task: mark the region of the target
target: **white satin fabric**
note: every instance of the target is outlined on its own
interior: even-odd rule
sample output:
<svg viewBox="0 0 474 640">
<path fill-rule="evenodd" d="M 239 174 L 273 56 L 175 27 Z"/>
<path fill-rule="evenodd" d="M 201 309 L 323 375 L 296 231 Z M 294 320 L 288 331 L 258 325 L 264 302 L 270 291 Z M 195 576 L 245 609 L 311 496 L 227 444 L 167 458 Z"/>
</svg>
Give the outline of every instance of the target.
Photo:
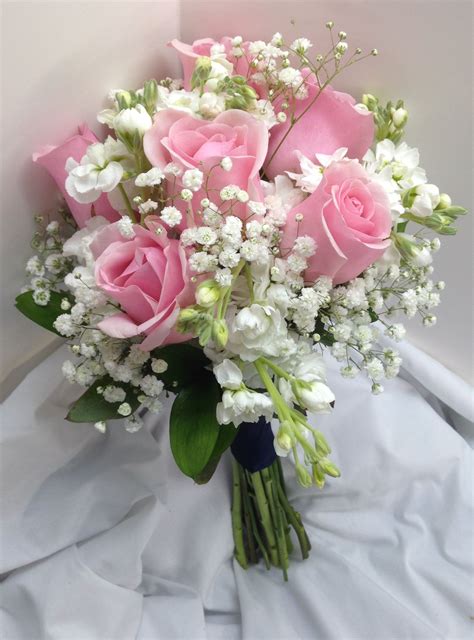
<svg viewBox="0 0 474 640">
<path fill-rule="evenodd" d="M 333 446 L 334 458 L 344 474 L 322 491 L 301 488 L 295 483 L 289 461 L 284 465 L 293 504 L 301 512 L 314 548 L 310 559 L 302 562 L 295 551 L 287 585 L 278 570 L 256 566 L 245 572 L 234 562 L 230 514 L 230 464 L 226 457 L 208 486 L 197 486 L 177 470 L 169 450 L 166 412 L 158 419 L 148 415 L 146 428 L 135 434 L 126 433 L 117 421 L 103 436 L 90 426 L 64 422 L 67 406 L 81 392 L 61 380 L 60 365 L 68 355 L 63 347 L 34 369 L 6 401 L 3 410 L 1 462 L 2 518 L 2 604 L 1 637 L 7 640 L 101 640 L 294 639 L 349 640 L 468 639 L 473 628 L 472 583 L 473 538 L 472 485 L 472 453 L 467 441 L 472 435 L 472 388 L 427 356 L 405 343 L 403 377 L 387 383 L 384 395 L 372 397 L 366 380 L 344 381 L 331 364 L 329 381 L 338 398 L 334 413 L 317 421 Z"/>
</svg>

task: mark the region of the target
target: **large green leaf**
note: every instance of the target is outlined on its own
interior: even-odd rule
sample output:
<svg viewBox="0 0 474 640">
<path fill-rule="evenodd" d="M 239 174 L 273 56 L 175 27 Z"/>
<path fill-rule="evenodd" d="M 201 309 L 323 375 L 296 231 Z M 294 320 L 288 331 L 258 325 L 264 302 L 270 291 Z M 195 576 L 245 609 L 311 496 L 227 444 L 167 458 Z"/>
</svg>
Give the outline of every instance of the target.
<svg viewBox="0 0 474 640">
<path fill-rule="evenodd" d="M 154 358 L 163 359 L 168 365 L 168 369 L 163 373 L 157 375 L 163 382 L 167 390 L 175 393 L 199 380 L 203 374 L 206 375 L 205 367 L 210 363 L 201 349 L 196 347 L 189 343 L 182 343 L 180 344 L 170 345 L 154 350 L 152 354 Z"/>
<path fill-rule="evenodd" d="M 97 388 L 109 385 L 118 386 L 122 388 L 126 391 L 126 397 L 124 401 L 129 403 L 133 412 L 138 408 L 139 404 L 135 388 L 127 384 L 114 382 L 109 376 L 104 376 L 98 380 L 90 387 L 85 392 L 71 407 L 66 419 L 72 422 L 90 423 L 122 418 L 117 412 L 117 410 L 121 403 L 111 403 L 106 401 L 102 395 L 97 393 Z"/>
<path fill-rule="evenodd" d="M 61 308 L 61 301 L 66 297 L 73 305 L 74 299 L 71 295 L 64 292 L 51 292 L 49 303 L 45 306 L 41 306 L 36 304 L 33 299 L 33 291 L 28 291 L 17 296 L 15 302 L 15 306 L 21 313 L 34 322 L 46 329 L 58 335 L 62 335 L 54 328 L 53 324 L 59 315 L 66 313 Z"/>
<path fill-rule="evenodd" d="M 170 440 L 171 448 L 175 461 L 182 472 L 192 478 L 197 477 L 204 469 L 213 455 L 221 428 L 216 419 L 216 406 L 221 397 L 220 388 L 212 374 L 204 371 L 199 380 L 181 390 L 174 401 L 170 417 Z"/>
<path fill-rule="evenodd" d="M 219 428 L 219 435 L 212 454 L 208 462 L 202 471 L 195 476 L 194 479 L 198 484 L 205 484 L 211 479 L 217 467 L 222 455 L 225 451 L 232 443 L 237 434 L 238 430 L 233 424 L 228 425 L 221 425 Z"/>
</svg>

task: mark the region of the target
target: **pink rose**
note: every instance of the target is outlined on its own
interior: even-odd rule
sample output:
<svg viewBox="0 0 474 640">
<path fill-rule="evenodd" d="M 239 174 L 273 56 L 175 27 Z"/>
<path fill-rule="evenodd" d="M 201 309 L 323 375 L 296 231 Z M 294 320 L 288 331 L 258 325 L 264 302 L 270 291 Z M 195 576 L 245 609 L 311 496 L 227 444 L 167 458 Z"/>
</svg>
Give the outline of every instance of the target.
<svg viewBox="0 0 474 640">
<path fill-rule="evenodd" d="M 147 218 L 149 229 L 134 224 L 135 235 L 131 240 L 121 236 L 115 225 L 109 225 L 101 231 L 90 246 L 95 259 L 95 277 L 98 287 L 121 306 L 122 312 L 107 317 L 97 325 L 104 333 L 117 338 L 128 338 L 142 334 L 147 335 L 140 347 L 147 351 L 163 345 L 181 342 L 190 338 L 175 331 L 175 326 L 181 305 L 186 307 L 194 302 L 194 294 L 186 272 L 187 264 L 185 253 L 178 240 L 168 238 L 166 232 L 157 222 L 156 216 Z"/>
<path fill-rule="evenodd" d="M 61 146 L 46 146 L 33 155 L 33 161 L 46 168 L 54 180 L 67 203 L 73 217 L 80 228 L 84 227 L 87 221 L 91 218 L 93 205 L 95 214 L 103 216 L 112 222 L 120 219 L 120 214 L 114 210 L 110 204 L 106 194 L 102 194 L 98 200 L 92 204 L 80 204 L 65 191 L 65 181 L 68 175 L 65 168 L 66 162 L 69 157 L 73 157 L 76 161 L 80 161 L 85 154 L 89 145 L 98 141 L 97 136 L 84 124 L 78 127 L 78 133 L 65 141 Z"/>
<path fill-rule="evenodd" d="M 217 204 L 220 200 L 219 191 L 225 186 L 233 184 L 249 193 L 250 199 L 261 200 L 262 196 L 259 173 L 267 151 L 268 135 L 265 124 L 242 110 L 229 110 L 219 115 L 211 123 L 172 109 L 157 112 L 153 127 L 146 132 L 144 138 L 144 151 L 151 164 L 162 169 L 170 162 L 178 163 L 184 170 L 197 168 L 203 172 L 206 180 L 208 173 L 207 192 L 204 188 L 194 195 L 193 201 L 199 203 L 202 198 L 208 197 Z M 225 156 L 232 160 L 232 168 L 227 172 L 218 165 Z M 235 215 L 244 215 L 246 208 L 242 205 L 236 205 L 233 211 Z"/>
<path fill-rule="evenodd" d="M 190 45 L 175 39 L 167 43 L 177 51 L 181 61 L 183 69 L 184 81 L 184 88 L 188 91 L 191 87 L 191 80 L 195 65 L 197 59 L 202 56 L 211 57 L 211 47 L 216 44 L 222 44 L 225 48 L 225 56 L 233 65 L 233 71 L 232 75 L 240 75 L 247 77 L 249 69 L 249 56 L 247 55 L 237 58 L 232 55 L 232 38 L 228 37 L 224 37 L 219 41 L 209 38 L 200 39 L 195 41 Z M 241 45 L 244 52 L 246 52 L 248 47 L 248 42 L 245 42 Z"/>
<path fill-rule="evenodd" d="M 313 105 L 309 106 L 320 91 L 313 75 L 308 75 L 306 81 L 308 92 L 307 98 L 294 101 L 294 117 L 297 118 L 309 107 L 307 111 L 286 136 L 291 126 L 291 104 L 288 113 L 288 117 L 285 123 L 274 126 L 270 132 L 268 155 L 264 168 L 267 176 L 271 179 L 286 171 L 299 172 L 299 161 L 295 151 L 299 151 L 304 155 L 313 160 L 316 152 L 331 155 L 339 148 L 344 147 L 348 149 L 347 157 L 360 159 L 370 147 L 374 138 L 374 123 L 372 113 L 357 106 L 354 98 L 348 94 L 336 91 L 329 86 L 319 95 Z M 279 104 L 275 104 L 275 110 L 278 111 Z"/>
<path fill-rule="evenodd" d="M 344 160 L 331 164 L 324 172 L 322 181 L 314 193 L 289 212 L 282 245 L 289 248 L 297 236 L 308 235 L 316 241 L 317 247 L 315 254 L 308 259 L 308 268 L 305 274 L 305 280 L 313 281 L 320 275 L 330 276 L 335 284 L 340 284 L 356 277 L 381 256 L 390 244 L 390 235 L 392 223 L 389 200 L 383 188 L 372 180 L 360 164 L 354 160 Z M 296 219 L 296 214 L 302 214 L 303 218 L 299 223 Z"/>
</svg>

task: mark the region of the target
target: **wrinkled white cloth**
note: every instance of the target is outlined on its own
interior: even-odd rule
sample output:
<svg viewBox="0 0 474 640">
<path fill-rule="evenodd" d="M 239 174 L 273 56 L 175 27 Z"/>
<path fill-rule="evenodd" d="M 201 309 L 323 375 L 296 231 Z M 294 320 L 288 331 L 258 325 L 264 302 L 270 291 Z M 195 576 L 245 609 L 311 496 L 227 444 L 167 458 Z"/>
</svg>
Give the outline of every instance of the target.
<svg viewBox="0 0 474 640">
<path fill-rule="evenodd" d="M 344 640 L 467 639 L 472 630 L 474 610 L 471 602 L 473 566 L 472 453 L 467 443 L 472 407 L 472 388 L 427 356 L 405 343 L 403 377 L 387 383 L 384 395 L 372 397 L 367 380 L 343 380 L 331 364 L 329 381 L 337 396 L 335 412 L 317 421 L 333 447 L 334 459 L 344 474 L 322 491 L 297 486 L 289 461 L 284 464 L 292 503 L 301 513 L 313 545 L 311 559 L 302 562 L 295 551 L 286 585 L 279 571 L 256 566 L 245 572 L 232 559 L 233 547 L 230 514 L 230 459 L 224 459 L 209 485 L 197 486 L 176 469 L 169 448 L 166 412 L 158 418 L 148 415 L 145 428 L 133 435 L 125 432 L 120 422 L 113 423 L 104 436 L 89 425 L 67 423 L 62 418 L 80 390 L 63 382 L 59 366 L 68 355 L 62 347 L 29 374 L 3 406 L 1 457 L 2 523 L 2 604 L 1 637 L 7 640 L 90 640 L 303 639 Z"/>
</svg>

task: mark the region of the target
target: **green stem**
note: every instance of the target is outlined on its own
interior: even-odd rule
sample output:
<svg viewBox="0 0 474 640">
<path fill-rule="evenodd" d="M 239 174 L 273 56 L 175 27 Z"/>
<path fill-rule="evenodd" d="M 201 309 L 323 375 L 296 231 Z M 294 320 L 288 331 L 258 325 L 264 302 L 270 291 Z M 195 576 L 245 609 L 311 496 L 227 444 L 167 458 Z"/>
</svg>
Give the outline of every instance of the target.
<svg viewBox="0 0 474 640">
<path fill-rule="evenodd" d="M 265 365 L 261 358 L 254 361 L 254 365 L 273 402 L 279 417 L 280 421 L 291 420 L 291 414 L 289 409 L 272 380 L 265 367 Z"/>
<path fill-rule="evenodd" d="M 260 472 L 251 473 L 251 478 L 254 489 L 257 506 L 265 537 L 268 544 L 270 560 L 274 566 L 278 566 L 278 554 L 274 529 L 271 516 L 270 510 Z"/>
<path fill-rule="evenodd" d="M 289 565 L 288 552 L 286 545 L 286 536 L 279 508 L 277 492 L 276 493 L 270 468 L 266 468 L 262 469 L 261 473 L 266 493 L 267 499 L 268 500 L 276 537 L 277 548 L 279 557 L 279 565 L 283 572 L 285 581 L 288 580 L 287 570 Z"/>
<path fill-rule="evenodd" d="M 135 212 L 132 207 L 129 199 L 124 187 L 122 183 L 119 183 L 118 188 L 123 198 L 128 214 L 130 217 L 133 223 L 137 223 L 137 220 Z"/>
<path fill-rule="evenodd" d="M 233 492 L 232 515 L 232 520 L 233 534 L 235 546 L 235 556 L 242 568 L 247 569 L 248 565 L 244 544 L 242 524 L 242 501 L 240 483 L 240 479 L 238 463 L 233 458 L 232 462 L 233 478 Z"/>
<path fill-rule="evenodd" d="M 238 463 L 238 467 L 243 504 L 246 535 L 250 563 L 256 564 L 258 559 L 253 532 L 253 529 L 251 515 L 251 511 L 252 507 L 248 493 L 248 489 L 244 471 Z"/>
<path fill-rule="evenodd" d="M 246 279 L 250 295 L 250 302 L 252 305 L 255 301 L 253 283 L 250 265 L 246 263 L 244 268 L 244 272 Z"/>
</svg>

